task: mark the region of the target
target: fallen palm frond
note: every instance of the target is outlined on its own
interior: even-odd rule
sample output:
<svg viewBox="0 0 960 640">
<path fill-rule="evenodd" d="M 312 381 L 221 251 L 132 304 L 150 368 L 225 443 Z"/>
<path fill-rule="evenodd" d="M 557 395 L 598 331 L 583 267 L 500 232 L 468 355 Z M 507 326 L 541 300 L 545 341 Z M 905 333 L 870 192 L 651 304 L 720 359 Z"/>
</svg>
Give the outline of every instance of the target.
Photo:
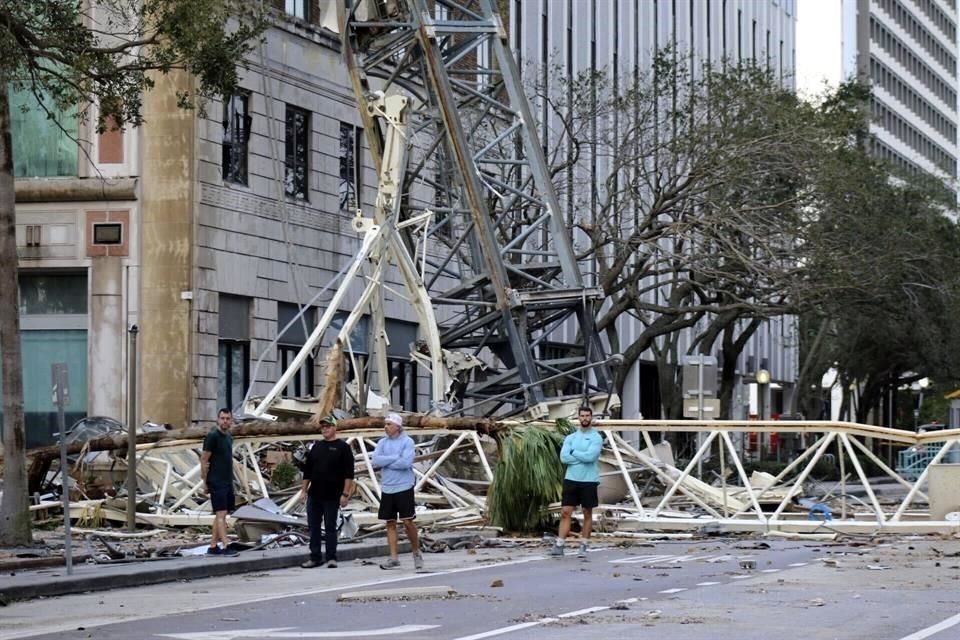
<svg viewBox="0 0 960 640">
<path fill-rule="evenodd" d="M 488 492 L 487 503 L 492 524 L 509 531 L 524 532 L 540 530 L 547 517 L 545 510 L 550 504 L 560 500 L 564 468 L 559 459 L 559 452 L 564 438 L 571 428 L 566 420 L 558 420 L 555 427 L 530 427 L 509 430 L 499 438 L 500 455 L 494 471 L 494 479 Z"/>
</svg>

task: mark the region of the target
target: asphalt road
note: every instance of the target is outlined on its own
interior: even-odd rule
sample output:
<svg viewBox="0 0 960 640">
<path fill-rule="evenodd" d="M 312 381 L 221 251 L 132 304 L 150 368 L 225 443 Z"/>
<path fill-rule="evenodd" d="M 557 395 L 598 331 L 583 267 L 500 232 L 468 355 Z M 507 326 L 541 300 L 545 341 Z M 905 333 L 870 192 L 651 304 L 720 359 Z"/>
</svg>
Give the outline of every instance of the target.
<svg viewBox="0 0 960 640">
<path fill-rule="evenodd" d="M 488 638 L 573 639 L 652 637 L 680 640 L 711 638 L 744 640 L 793 639 L 945 640 L 960 637 L 960 560 L 943 562 L 909 542 L 867 547 L 826 546 L 784 541 L 757 544 L 751 541 L 713 540 L 592 550 L 588 560 L 546 558 L 543 548 L 483 549 L 425 556 L 431 573 L 414 574 L 408 555 L 403 570 L 388 573 L 369 563 L 346 563 L 337 569 L 289 570 L 64 597 L 16 604 L 0 610 L 0 640 L 19 638 L 227 640 L 237 638 L 371 638 L 477 640 Z M 446 586 L 456 594 L 442 597 L 435 591 Z M 351 600 L 343 595 L 356 591 L 371 592 Z"/>
</svg>

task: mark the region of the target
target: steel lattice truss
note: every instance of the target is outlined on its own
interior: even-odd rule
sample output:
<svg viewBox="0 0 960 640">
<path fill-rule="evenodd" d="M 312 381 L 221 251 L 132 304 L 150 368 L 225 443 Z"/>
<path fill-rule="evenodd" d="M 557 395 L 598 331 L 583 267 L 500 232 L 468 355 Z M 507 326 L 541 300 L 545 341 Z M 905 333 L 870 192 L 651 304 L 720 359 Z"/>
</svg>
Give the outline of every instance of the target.
<svg viewBox="0 0 960 640">
<path fill-rule="evenodd" d="M 648 531 L 693 531 L 781 533 L 931 533 L 958 534 L 960 526 L 951 489 L 948 462 L 960 455 L 960 429 L 918 434 L 911 431 L 853 423 L 824 421 L 737 421 L 599 420 L 595 426 L 607 436 L 600 461 L 607 470 L 600 485 L 614 489 L 611 500 L 597 507 L 599 534 L 649 536 Z M 487 515 L 487 496 L 474 493 L 478 481 L 445 475 L 444 463 L 457 449 L 470 453 L 471 467 L 481 482 L 492 482 L 494 462 L 476 430 L 407 425 L 407 432 L 418 439 L 424 457 L 414 465 L 418 502 L 440 507 L 417 513 L 417 522 L 461 527 L 464 516 L 473 524 Z M 153 512 L 137 512 L 137 522 L 159 526 L 209 526 L 213 518 L 200 475 L 200 435 L 137 445 L 139 486 L 151 488 L 140 497 L 154 505 Z M 284 514 L 302 507 L 302 495 L 272 491 L 261 464 L 264 452 L 272 448 L 289 450 L 293 442 L 311 442 L 323 437 L 315 433 L 235 435 L 235 492 L 251 504 L 262 498 L 276 499 Z M 357 487 L 355 520 L 362 525 L 374 524 L 381 489 L 370 455 L 383 430 L 371 427 L 345 429 L 340 435 L 354 449 Z M 776 474 L 748 473 L 749 464 L 757 461 L 747 445 L 751 433 L 794 434 L 806 448 Z M 93 518 L 96 514 L 123 523 L 127 516 L 101 499 L 71 503 L 74 518 Z M 690 459 L 677 464 L 669 444 L 661 439 L 664 433 L 687 434 L 701 443 Z M 908 454 L 892 467 L 867 445 L 871 440 L 879 451 L 902 445 L 907 453 L 922 454 L 916 467 Z M 821 463 L 837 471 L 839 480 L 822 482 L 815 479 Z M 512 429 L 548 428 L 549 422 L 504 423 Z M 640 445 L 630 444 L 627 433 L 639 434 Z M 34 508 L 58 508 L 61 503 L 44 503 Z"/>
<path fill-rule="evenodd" d="M 450 352 L 468 353 L 495 366 L 482 375 L 475 369 L 455 376 L 444 412 L 483 415 L 531 410 L 544 416 L 550 400 L 608 393 L 607 361 L 592 322 L 601 293 L 585 287 L 514 60 L 506 42 L 506 31 L 490 0 L 341 0 L 338 10 L 343 50 L 381 187 L 376 224 L 396 226 L 414 265 L 422 266 L 421 275 L 437 318 L 441 347 Z M 384 96 L 405 96 L 403 175 L 393 175 L 390 129 L 401 123 L 384 110 Z M 383 193 L 384 183 L 397 182 L 399 202 L 390 203 Z"/>
</svg>

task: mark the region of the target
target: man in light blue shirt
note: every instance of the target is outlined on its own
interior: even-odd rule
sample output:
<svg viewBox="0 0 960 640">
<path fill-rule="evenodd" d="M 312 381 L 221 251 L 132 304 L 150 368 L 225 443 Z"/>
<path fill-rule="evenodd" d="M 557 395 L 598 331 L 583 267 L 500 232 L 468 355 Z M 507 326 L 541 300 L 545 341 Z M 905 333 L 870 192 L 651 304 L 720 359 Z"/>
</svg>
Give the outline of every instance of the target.
<svg viewBox="0 0 960 640">
<path fill-rule="evenodd" d="M 402 522 L 413 551 L 415 570 L 423 570 L 423 560 L 420 552 L 418 534 L 415 522 L 415 504 L 414 493 L 415 477 L 413 466 L 415 448 L 413 440 L 402 431 L 402 417 L 395 413 L 389 413 L 384 420 L 384 429 L 386 436 L 378 442 L 373 453 L 373 465 L 381 469 L 381 496 L 378 514 L 379 519 L 386 521 L 389 559 L 379 566 L 383 569 L 399 569 L 397 520 Z"/>
<path fill-rule="evenodd" d="M 582 406 L 578 411 L 579 429 L 565 437 L 560 456 L 561 462 L 567 466 L 563 483 L 561 519 L 556 543 L 551 550 L 551 556 L 563 557 L 565 539 L 569 533 L 573 512 L 576 506 L 580 506 L 583 514 L 583 524 L 580 544 L 577 556 L 583 559 L 587 558 L 587 549 L 592 530 L 592 509 L 598 505 L 599 459 L 602 448 L 602 438 L 599 432 L 593 428 L 593 412 L 589 406 Z"/>
</svg>

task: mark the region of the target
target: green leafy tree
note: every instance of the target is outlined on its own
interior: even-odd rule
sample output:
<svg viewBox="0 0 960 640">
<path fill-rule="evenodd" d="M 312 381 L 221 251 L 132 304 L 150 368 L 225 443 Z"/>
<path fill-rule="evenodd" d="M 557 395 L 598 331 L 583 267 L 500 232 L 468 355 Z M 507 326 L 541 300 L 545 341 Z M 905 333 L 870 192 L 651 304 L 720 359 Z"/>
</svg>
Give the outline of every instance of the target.
<svg viewBox="0 0 960 640">
<path fill-rule="evenodd" d="M 81 120 L 96 114 L 91 127 L 100 133 L 115 127 L 134 127 L 142 124 L 143 93 L 152 89 L 158 75 L 187 71 L 194 79 L 191 91 L 177 95 L 180 107 L 200 106 L 206 98 L 233 93 L 238 81 L 237 63 L 247 54 L 264 26 L 261 3 L 229 0 L 0 0 L 0 300 L 0 345 L 2 349 L 4 485 L 0 514 L 0 545 L 28 544 L 31 538 L 26 486 L 24 419 L 18 305 L 10 302 L 17 299 L 17 257 L 15 237 L 15 205 L 10 104 L 6 88 L 32 93 L 54 127 L 58 113 L 76 113 Z"/>
<path fill-rule="evenodd" d="M 650 353 L 657 359 L 662 402 L 670 415 L 680 414 L 678 350 L 709 352 L 720 342 L 724 350 L 725 395 L 732 395 L 736 359 L 763 319 L 796 312 L 805 264 L 796 258 L 808 220 L 809 180 L 822 156 L 839 143 L 835 129 L 826 125 L 823 113 L 781 86 L 778 79 L 761 66 L 748 63 L 701 67 L 693 74 L 688 60 L 667 49 L 656 55 L 651 67 L 614 78 L 604 72 L 584 74 L 537 96 L 548 108 L 555 185 L 568 206 L 581 260 L 588 263 L 607 299 L 596 324 L 606 335 L 612 350 L 624 354 L 615 385 L 622 394 L 625 375 L 642 354 Z M 624 320 L 641 327 L 632 341 L 620 339 Z"/>
<path fill-rule="evenodd" d="M 853 152 L 838 155 L 835 169 L 824 175 L 825 181 L 818 186 L 818 219 L 809 236 L 810 275 L 817 289 L 826 292 L 807 307 L 803 319 L 803 366 L 798 386 L 810 413 L 818 405 L 819 377 L 828 367 L 836 367 L 842 387 L 855 390 L 855 405 L 840 408 L 846 418 L 865 423 L 885 398 L 891 397 L 887 391 L 924 377 L 945 382 L 958 379 L 960 370 L 953 356 L 958 346 L 957 301 L 960 283 L 955 266 L 960 258 L 960 229 L 948 214 L 956 211 L 955 195 L 940 178 L 924 173 L 898 174 L 890 166 Z M 892 421 L 894 408 L 884 414 Z"/>
</svg>

